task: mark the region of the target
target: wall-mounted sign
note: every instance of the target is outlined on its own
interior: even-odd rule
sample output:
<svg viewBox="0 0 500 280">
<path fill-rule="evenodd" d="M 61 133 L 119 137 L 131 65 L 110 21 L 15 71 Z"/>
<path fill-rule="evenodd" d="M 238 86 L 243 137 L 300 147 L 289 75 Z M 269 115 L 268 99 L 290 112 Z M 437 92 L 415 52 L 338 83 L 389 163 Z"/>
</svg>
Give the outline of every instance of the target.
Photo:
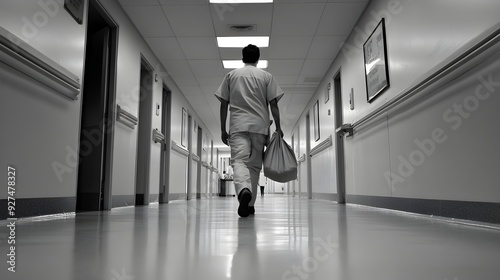
<svg viewBox="0 0 500 280">
<path fill-rule="evenodd" d="M 383 18 L 373 32 L 364 44 L 363 46 L 365 66 L 365 74 L 368 102 L 370 102 L 389 86 L 388 66 L 387 57 L 385 25 L 385 21 Z"/>
<path fill-rule="evenodd" d="M 65 0 L 64 7 L 75 20 L 78 24 L 82 24 L 83 23 L 84 9 L 84 0 Z"/>
</svg>

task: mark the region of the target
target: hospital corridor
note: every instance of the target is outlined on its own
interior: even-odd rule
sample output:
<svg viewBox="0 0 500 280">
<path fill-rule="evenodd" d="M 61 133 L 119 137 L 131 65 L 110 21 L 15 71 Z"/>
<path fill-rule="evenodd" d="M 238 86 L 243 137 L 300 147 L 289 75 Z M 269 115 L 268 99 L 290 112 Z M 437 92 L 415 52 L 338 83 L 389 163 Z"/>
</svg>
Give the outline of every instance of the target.
<svg viewBox="0 0 500 280">
<path fill-rule="evenodd" d="M 0 279 L 101 280 L 177 280 L 220 279 L 251 280 L 500 280 L 500 125 L 500 1 L 489 0 L 1 0 L 0 5 L 0 225 Z M 287 142 L 277 147 L 270 139 Z"/>
</svg>

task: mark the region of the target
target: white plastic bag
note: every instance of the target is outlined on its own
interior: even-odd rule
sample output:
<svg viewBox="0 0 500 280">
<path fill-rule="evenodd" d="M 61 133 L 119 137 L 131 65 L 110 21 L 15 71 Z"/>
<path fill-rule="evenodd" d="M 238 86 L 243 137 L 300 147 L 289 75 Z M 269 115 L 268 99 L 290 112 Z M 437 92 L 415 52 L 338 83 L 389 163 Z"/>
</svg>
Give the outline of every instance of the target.
<svg viewBox="0 0 500 280">
<path fill-rule="evenodd" d="M 295 155 L 292 149 L 284 140 L 279 134 L 275 132 L 272 137 L 268 146 L 265 152 L 263 163 L 264 167 L 264 175 L 274 181 L 283 183 L 291 181 L 297 179 L 297 163 Z"/>
</svg>

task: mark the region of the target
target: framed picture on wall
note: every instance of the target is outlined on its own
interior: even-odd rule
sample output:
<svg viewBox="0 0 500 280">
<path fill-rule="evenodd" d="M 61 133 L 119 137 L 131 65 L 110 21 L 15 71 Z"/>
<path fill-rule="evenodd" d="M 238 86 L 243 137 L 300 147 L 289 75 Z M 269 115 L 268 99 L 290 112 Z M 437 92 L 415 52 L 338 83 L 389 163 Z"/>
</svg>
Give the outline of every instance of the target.
<svg viewBox="0 0 500 280">
<path fill-rule="evenodd" d="M 320 135 L 319 116 L 319 101 L 316 101 L 316 102 L 313 107 L 313 120 L 314 136 L 314 140 L 317 141 L 320 139 Z"/>
<path fill-rule="evenodd" d="M 207 151 L 207 153 L 210 149 L 210 141 L 209 136 L 207 131 L 205 134 L 205 151 Z"/>
<path fill-rule="evenodd" d="M 385 90 L 389 87 L 390 83 L 389 83 L 387 55 L 385 25 L 385 21 L 383 18 L 364 44 L 363 47 L 364 59 L 365 77 L 368 102 L 371 102 Z"/>
<path fill-rule="evenodd" d="M 202 136 L 202 150 L 205 151 L 206 151 L 206 148 L 207 136 L 206 136 L 207 134 L 203 135 Z"/>
<path fill-rule="evenodd" d="M 184 107 L 183 109 L 182 107 L 182 114 L 181 133 L 181 144 L 183 147 L 187 147 L 188 131 L 188 117 L 187 112 Z"/>
<path fill-rule="evenodd" d="M 326 88 L 325 93 L 325 104 L 329 101 L 330 97 L 330 94 L 331 84 L 330 82 Z"/>
</svg>

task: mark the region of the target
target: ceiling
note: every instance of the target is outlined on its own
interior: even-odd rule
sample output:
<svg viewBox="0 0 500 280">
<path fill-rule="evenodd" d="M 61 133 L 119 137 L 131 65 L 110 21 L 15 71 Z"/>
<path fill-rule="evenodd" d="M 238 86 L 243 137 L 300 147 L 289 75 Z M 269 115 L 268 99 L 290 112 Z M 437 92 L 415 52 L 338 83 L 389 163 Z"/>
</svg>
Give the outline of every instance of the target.
<svg viewBox="0 0 500 280">
<path fill-rule="evenodd" d="M 217 48 L 216 36 L 270 36 L 269 48 L 261 48 L 261 58 L 270 61 L 267 71 L 271 73 L 286 93 L 279 103 L 282 126 L 286 136 L 290 133 L 340 49 L 340 45 L 345 41 L 365 8 L 369 0 L 277 0 L 268 4 L 209 4 L 207 0 L 118 0 L 130 18 L 198 115 L 214 136 L 214 146 L 220 147 L 224 146 L 220 140 L 219 103 L 214 94 L 221 82 L 224 75 L 230 71 L 222 67 L 221 59 L 241 59 L 241 48 Z M 230 25 L 253 25 L 253 31 L 239 31 L 231 29 Z"/>
</svg>

